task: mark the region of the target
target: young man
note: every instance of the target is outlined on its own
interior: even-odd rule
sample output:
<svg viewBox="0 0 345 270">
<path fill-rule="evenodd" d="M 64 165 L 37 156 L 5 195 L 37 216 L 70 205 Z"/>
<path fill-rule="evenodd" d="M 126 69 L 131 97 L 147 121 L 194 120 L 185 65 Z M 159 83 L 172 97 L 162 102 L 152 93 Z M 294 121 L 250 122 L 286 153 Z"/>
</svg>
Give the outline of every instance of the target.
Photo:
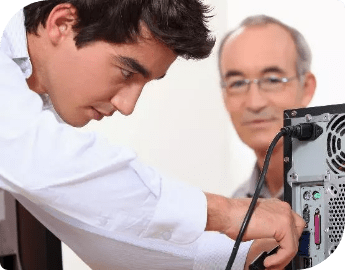
<svg viewBox="0 0 345 270">
<path fill-rule="evenodd" d="M 236 198 L 252 197 L 263 165 L 267 150 L 274 137 L 283 126 L 284 110 L 295 108 L 306 107 L 312 98 L 316 87 L 316 78 L 310 71 L 311 61 L 311 51 L 303 36 L 296 30 L 271 17 L 263 15 L 259 15 L 246 18 L 235 30 L 227 34 L 223 40 L 219 54 L 219 64 L 223 86 L 224 103 L 240 139 L 253 150 L 258 159 L 250 179 L 246 182 L 232 195 Z M 274 150 L 261 194 L 265 198 L 278 198 L 283 200 L 283 140 L 280 140 Z"/>
<path fill-rule="evenodd" d="M 196 0 L 156 0 L 148 1 L 126 0 L 51 0 L 34 3 L 15 16 L 7 27 L 1 44 L 0 61 L 0 128 L 0 187 L 9 191 L 49 229 L 73 249 L 92 269 L 225 269 L 234 242 L 226 236 L 235 238 L 249 204 L 249 200 L 232 200 L 213 194 L 206 194 L 195 188 L 163 178 L 153 169 L 141 163 L 132 151 L 121 147 L 111 146 L 103 139 L 93 133 L 78 132 L 74 127 L 84 126 L 92 119 L 99 120 L 117 111 L 126 115 L 131 114 L 145 84 L 152 80 L 163 78 L 170 66 L 178 56 L 200 59 L 208 56 L 215 42 L 205 24 L 208 8 Z M 270 238 L 242 244 L 234 269 L 246 268 L 255 255 L 273 240 L 279 242 L 281 248 L 277 254 L 267 259 L 265 263 L 281 269 L 288 263 L 297 251 L 297 243 L 304 225 L 303 220 L 284 203 L 275 200 L 260 201 L 243 240 Z M 206 233 L 205 231 L 218 231 L 225 234 Z"/>
</svg>

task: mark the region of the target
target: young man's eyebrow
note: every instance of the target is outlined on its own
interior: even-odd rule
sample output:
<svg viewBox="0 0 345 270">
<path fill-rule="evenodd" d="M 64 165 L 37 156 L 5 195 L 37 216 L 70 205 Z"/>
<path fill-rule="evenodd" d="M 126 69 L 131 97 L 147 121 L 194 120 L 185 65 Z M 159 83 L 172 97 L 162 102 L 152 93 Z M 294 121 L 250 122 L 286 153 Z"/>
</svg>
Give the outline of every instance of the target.
<svg viewBox="0 0 345 270">
<path fill-rule="evenodd" d="M 135 59 L 134 59 L 130 57 L 120 56 L 116 56 L 117 59 L 124 65 L 135 72 L 142 74 L 145 78 L 149 78 L 151 75 L 151 73 L 141 64 Z"/>
</svg>

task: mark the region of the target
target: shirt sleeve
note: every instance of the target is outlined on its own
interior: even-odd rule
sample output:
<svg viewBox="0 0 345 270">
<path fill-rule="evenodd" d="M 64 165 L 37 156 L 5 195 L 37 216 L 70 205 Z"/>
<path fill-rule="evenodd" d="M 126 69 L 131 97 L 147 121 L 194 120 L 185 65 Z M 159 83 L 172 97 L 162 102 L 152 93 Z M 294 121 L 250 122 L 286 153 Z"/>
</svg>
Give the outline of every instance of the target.
<svg viewBox="0 0 345 270">
<path fill-rule="evenodd" d="M 206 223 L 206 199 L 201 190 L 188 185 L 166 180 L 153 169 L 141 163 L 133 151 L 126 148 L 113 146 L 94 133 L 82 131 L 57 121 L 53 113 L 48 110 L 42 110 L 43 103 L 39 95 L 29 89 L 21 70 L 10 58 L 0 52 L 0 157 L 0 186 L 14 193 L 21 194 L 36 204 L 53 208 L 68 216 L 77 218 L 83 223 L 111 231 L 118 230 L 148 238 L 158 238 L 177 243 L 191 243 L 203 233 Z"/>
<path fill-rule="evenodd" d="M 222 234 L 214 232 L 203 232 L 200 237 L 191 243 L 187 244 L 174 244 L 161 239 L 147 238 L 141 238 L 131 234 L 124 234 L 120 232 L 111 232 L 83 224 L 77 219 L 67 216 L 53 209 L 48 209 L 43 206 L 38 206 L 17 193 L 15 197 L 50 230 L 56 235 L 78 255 L 91 269 L 104 270 L 112 269 L 123 270 L 129 269 L 134 270 L 219 270 L 225 269 L 235 242 L 226 236 Z M 243 269 L 252 241 L 241 243 L 233 268 L 239 270 Z"/>
</svg>

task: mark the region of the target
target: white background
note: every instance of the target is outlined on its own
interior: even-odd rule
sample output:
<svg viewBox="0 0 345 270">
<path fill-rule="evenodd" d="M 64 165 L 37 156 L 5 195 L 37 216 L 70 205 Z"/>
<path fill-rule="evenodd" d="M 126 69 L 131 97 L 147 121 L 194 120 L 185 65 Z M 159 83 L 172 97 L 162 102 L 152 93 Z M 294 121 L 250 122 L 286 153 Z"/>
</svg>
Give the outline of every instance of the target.
<svg viewBox="0 0 345 270">
<path fill-rule="evenodd" d="M 209 59 L 198 62 L 179 60 L 174 64 L 163 81 L 151 83 L 146 87 L 133 115 L 129 117 L 116 115 L 99 123 L 91 123 L 85 130 L 96 130 L 108 137 L 111 142 L 126 145 L 135 149 L 143 161 L 157 168 L 165 174 L 200 187 L 205 190 L 228 196 L 249 175 L 254 159 L 252 152 L 239 141 L 229 121 L 224 109 L 220 93 L 216 54 L 218 49 L 218 42 L 215 51 Z M 226 31 L 234 26 L 245 16 L 262 13 L 273 16 L 301 31 L 311 46 L 314 58 L 312 68 L 318 80 L 317 92 L 311 105 L 315 106 L 345 102 L 344 80 L 345 76 L 345 4 L 338 0 L 260 0 L 208 0 L 215 8 L 213 12 L 216 16 L 210 22 L 218 39 L 222 37 Z M 18 9 L 33 1 L 25 0 L 15 0 L 0 9 L 0 31 Z M 68 248 L 63 246 L 64 270 L 83 270 L 88 269 Z M 325 269 L 330 266 L 338 270 L 341 263 L 341 253 L 345 250 L 343 241 L 333 255 L 327 260 L 313 269 Z"/>
</svg>

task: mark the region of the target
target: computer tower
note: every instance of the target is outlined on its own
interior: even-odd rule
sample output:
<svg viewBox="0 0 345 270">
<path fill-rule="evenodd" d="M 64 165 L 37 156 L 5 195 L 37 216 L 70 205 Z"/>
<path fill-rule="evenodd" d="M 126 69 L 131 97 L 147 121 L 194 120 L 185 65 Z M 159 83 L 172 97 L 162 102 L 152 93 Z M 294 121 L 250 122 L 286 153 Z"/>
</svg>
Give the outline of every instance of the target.
<svg viewBox="0 0 345 270">
<path fill-rule="evenodd" d="M 307 224 L 300 240 L 298 253 L 295 258 L 286 269 L 291 270 L 311 268 L 328 258 L 335 250 L 341 240 L 344 231 L 345 217 L 345 104 L 334 105 L 287 110 L 284 113 L 284 127 L 304 123 L 315 123 L 322 128 L 322 134 L 314 140 L 308 141 L 303 141 L 286 136 L 284 140 L 284 199 L 292 206 L 293 210 L 303 217 Z"/>
</svg>

